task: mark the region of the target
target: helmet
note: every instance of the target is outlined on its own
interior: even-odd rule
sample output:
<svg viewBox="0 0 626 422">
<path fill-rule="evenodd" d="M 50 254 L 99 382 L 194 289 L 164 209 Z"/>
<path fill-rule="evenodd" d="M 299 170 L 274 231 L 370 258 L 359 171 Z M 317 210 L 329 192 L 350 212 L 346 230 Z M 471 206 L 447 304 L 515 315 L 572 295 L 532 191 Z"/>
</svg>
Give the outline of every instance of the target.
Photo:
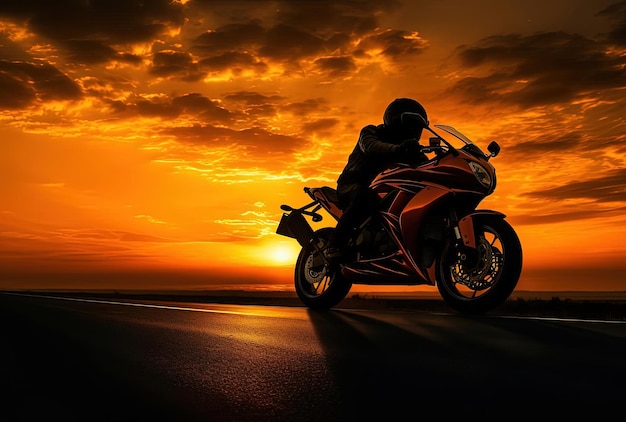
<svg viewBox="0 0 626 422">
<path fill-rule="evenodd" d="M 415 120 L 411 121 L 411 119 L 402 119 L 402 114 L 407 112 L 421 115 L 427 123 L 427 115 L 426 111 L 422 105 L 414 99 L 406 98 L 397 98 L 390 103 L 384 111 L 383 120 L 384 125 L 394 132 L 400 133 L 403 132 L 414 132 L 418 137 L 420 133 L 421 135 L 422 125 L 416 124 Z"/>
</svg>

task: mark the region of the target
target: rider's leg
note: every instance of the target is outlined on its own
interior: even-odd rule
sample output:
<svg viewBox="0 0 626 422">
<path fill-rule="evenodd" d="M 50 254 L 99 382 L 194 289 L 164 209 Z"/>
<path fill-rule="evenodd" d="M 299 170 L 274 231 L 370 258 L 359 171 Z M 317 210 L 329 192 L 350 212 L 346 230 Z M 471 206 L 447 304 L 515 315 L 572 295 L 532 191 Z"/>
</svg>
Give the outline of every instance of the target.
<svg viewBox="0 0 626 422">
<path fill-rule="evenodd" d="M 379 198 L 368 186 L 354 184 L 342 188 L 338 188 L 338 193 L 341 204 L 346 204 L 344 211 L 337 224 L 334 237 L 331 240 L 328 255 L 330 257 L 338 257 L 343 255 L 351 235 L 352 231 L 377 209 Z"/>
</svg>

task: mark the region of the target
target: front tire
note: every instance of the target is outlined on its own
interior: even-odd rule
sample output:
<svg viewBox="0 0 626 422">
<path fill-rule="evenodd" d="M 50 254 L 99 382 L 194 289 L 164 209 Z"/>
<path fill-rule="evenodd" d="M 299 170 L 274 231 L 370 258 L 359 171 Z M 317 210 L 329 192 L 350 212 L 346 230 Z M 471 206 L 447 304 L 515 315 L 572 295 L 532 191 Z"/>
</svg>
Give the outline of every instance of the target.
<svg viewBox="0 0 626 422">
<path fill-rule="evenodd" d="M 302 303 L 311 309 L 328 309 L 335 306 L 346 297 L 351 288 L 352 284 L 343 277 L 339 266 L 332 266 L 327 263 L 321 265 L 317 265 L 318 252 L 313 243 L 311 243 L 302 248 L 297 260 L 295 268 L 295 289 L 298 296 Z M 327 244 L 334 229 L 328 228 L 322 228 L 315 232 L 318 239 L 322 244 Z"/>
<path fill-rule="evenodd" d="M 466 251 L 451 249 L 440 262 L 440 273 L 437 285 L 439 292 L 446 303 L 454 309 L 462 313 L 471 314 L 483 314 L 501 305 L 511 294 L 517 285 L 522 269 L 522 252 L 520 240 L 511 225 L 500 217 L 494 216 L 477 217 L 474 223 L 474 228 L 477 248 L 474 255 L 468 259 Z"/>
</svg>

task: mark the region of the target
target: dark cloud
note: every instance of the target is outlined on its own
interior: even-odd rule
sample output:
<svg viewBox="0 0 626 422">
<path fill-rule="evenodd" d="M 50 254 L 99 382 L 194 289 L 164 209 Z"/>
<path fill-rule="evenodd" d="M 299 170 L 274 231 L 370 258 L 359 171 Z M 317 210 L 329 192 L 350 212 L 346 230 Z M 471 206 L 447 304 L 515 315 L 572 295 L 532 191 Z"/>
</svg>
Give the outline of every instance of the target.
<svg viewBox="0 0 626 422">
<path fill-rule="evenodd" d="M 98 53 L 88 54 L 80 42 L 94 42 L 99 45 L 98 50 L 106 57 L 112 54 L 108 48 L 129 43 L 150 41 L 172 27 L 180 27 L 184 21 L 182 4 L 168 0 L 93 0 L 89 1 L 73 0 L 54 1 L 40 0 L 0 1 L 0 16 L 4 16 L 26 26 L 30 31 L 56 43 L 68 51 L 71 57 L 83 63 L 93 63 L 98 58 Z"/>
<path fill-rule="evenodd" d="M 140 57 L 130 53 L 120 53 L 103 42 L 94 40 L 68 40 L 63 44 L 67 53 L 67 59 L 73 63 L 94 64 L 104 63 L 112 61 L 116 61 L 125 62 L 131 64 L 138 64 L 142 61 Z"/>
<path fill-rule="evenodd" d="M 568 103 L 579 97 L 588 96 L 598 96 L 601 91 L 626 87 L 626 57 L 609 53 L 609 47 L 604 43 L 575 34 L 560 32 L 550 32 L 524 36 L 516 34 L 488 37 L 472 45 L 459 48 L 456 53 L 463 67 L 468 68 L 480 67 L 491 72 L 485 77 L 464 77 L 448 91 L 462 96 L 470 103 L 504 102 L 529 107 L 558 103 Z"/>
<path fill-rule="evenodd" d="M 428 45 L 415 34 L 399 30 L 379 30 L 378 12 L 391 10 L 397 6 L 398 2 L 374 1 L 280 1 L 272 3 L 272 9 L 277 11 L 273 14 L 267 14 L 263 18 L 254 18 L 237 8 L 237 13 L 243 13 L 247 20 L 242 22 L 243 16 L 230 17 L 238 22 L 230 23 L 210 29 L 196 38 L 192 50 L 201 56 L 200 63 L 207 66 L 208 70 L 222 69 L 228 65 L 249 66 L 258 73 L 265 72 L 273 62 L 282 64 L 290 72 L 300 72 L 304 61 L 313 62 L 318 71 L 329 77 L 341 77 L 357 68 L 351 56 L 364 57 L 369 50 L 377 52 L 395 61 L 401 61 L 421 52 Z M 250 6 L 260 17 L 265 15 L 254 8 L 267 2 L 249 2 L 242 3 Z M 189 3 L 190 8 L 202 5 L 208 10 L 209 1 L 194 1 Z"/>
<path fill-rule="evenodd" d="M 232 129 L 210 125 L 193 125 L 195 126 L 170 128 L 165 130 L 164 133 L 175 136 L 179 141 L 203 145 L 210 147 L 218 147 L 229 146 L 235 144 L 239 146 L 244 147 L 249 155 L 257 156 L 266 156 L 278 154 L 288 154 L 292 153 L 302 146 L 306 144 L 306 140 L 297 137 L 277 134 L 273 133 L 261 128 L 254 128 L 239 130 Z"/>
<path fill-rule="evenodd" d="M 70 0 L 49 2 L 45 0 L 26 0 L 24 1 L 9 1 L 0 3 L 0 17 L 8 18 L 21 25 L 25 25 L 28 29 L 50 43 L 62 54 L 69 65 L 85 64 L 89 65 L 106 63 L 114 61 L 137 65 L 141 64 L 141 58 L 134 54 L 124 50 L 126 44 L 143 41 L 149 41 L 173 26 L 180 26 L 183 22 L 182 8 L 179 4 L 165 0 L 156 0 L 148 2 L 137 0 L 112 0 L 76 1 Z M 182 78 L 189 77 L 186 71 Z"/>
<path fill-rule="evenodd" d="M 545 189 L 524 193 L 523 196 L 534 198 L 555 200 L 578 199 L 588 199 L 599 203 L 612 202 L 626 202 L 626 169 L 617 169 L 608 172 L 605 176 L 575 182 L 549 189 Z M 581 178 L 586 175 L 581 174 Z"/>
<path fill-rule="evenodd" d="M 341 57 L 328 57 L 316 59 L 314 63 L 319 71 L 332 77 L 337 76 L 349 75 L 356 69 L 356 65 L 352 57 L 346 56 Z"/>
<path fill-rule="evenodd" d="M 290 112 L 294 114 L 302 116 L 318 112 L 322 112 L 326 110 L 327 106 L 327 100 L 322 98 L 318 98 L 314 99 L 308 99 L 301 102 L 297 102 L 286 104 L 283 108 L 283 110 Z"/>
<path fill-rule="evenodd" d="M 21 79 L 19 79 L 9 73 L 4 71 L 0 71 L 0 108 L 7 109 L 16 109 L 25 108 L 35 101 L 36 97 L 36 92 L 28 83 Z"/>
<path fill-rule="evenodd" d="M 564 152 L 578 149 L 578 148 L 582 143 L 582 134 L 578 132 L 572 131 L 561 136 L 547 139 L 543 136 L 537 139 L 528 141 L 520 142 L 512 145 L 507 148 L 507 152 L 523 154 L 527 156 L 533 156 L 537 154 L 542 154 L 554 152 Z"/>
<path fill-rule="evenodd" d="M 298 28 L 304 31 L 318 34 L 326 39 L 337 33 L 354 34 L 358 36 L 372 31 L 379 26 L 377 16 L 382 12 L 388 12 L 397 8 L 400 2 L 396 0 L 286 0 L 269 1 L 247 0 L 235 2 L 219 2 L 219 12 L 216 12 L 216 0 L 192 0 L 186 4 L 189 9 L 215 13 L 225 19 L 229 19 L 232 23 L 245 25 L 254 22 L 259 23 L 258 16 L 265 16 L 265 20 L 269 22 L 268 27 L 278 23 Z"/>
<path fill-rule="evenodd" d="M 256 60 L 261 62 L 263 58 L 282 61 L 298 60 L 325 51 L 325 40 L 311 33 L 301 30 L 296 27 L 283 24 L 279 24 L 265 29 L 258 20 L 247 24 L 230 24 L 209 31 L 197 37 L 195 41 L 194 50 L 205 52 L 210 58 L 216 55 L 221 56 L 225 53 L 248 53 L 253 50 L 257 56 Z"/>
<path fill-rule="evenodd" d="M 427 42 L 418 37 L 416 34 L 401 30 L 389 30 L 374 33 L 364 38 L 358 45 L 358 50 L 371 49 L 381 50 L 381 54 L 393 58 L 402 58 L 420 53 L 428 46 Z"/>
<path fill-rule="evenodd" d="M 236 75 L 247 69 L 250 69 L 259 74 L 265 73 L 268 69 L 268 65 L 249 53 L 245 52 L 227 52 L 218 56 L 214 56 L 200 60 L 199 63 L 200 68 L 210 73 L 217 73 L 225 71 L 229 71 Z"/>
<path fill-rule="evenodd" d="M 514 224 L 525 225 L 552 224 L 570 221 L 574 221 L 595 218 L 604 218 L 623 215 L 626 210 L 626 207 L 603 209 L 599 209 L 595 206 L 590 209 L 579 209 L 562 213 L 544 214 L 518 214 L 511 216 L 511 220 Z"/>
<path fill-rule="evenodd" d="M 109 101 L 108 104 L 112 111 L 125 117 L 132 117 L 139 115 L 166 118 L 173 118 L 185 114 L 194 115 L 198 120 L 205 121 L 227 123 L 231 118 L 231 113 L 217 102 L 210 99 L 198 93 L 191 93 L 172 98 L 167 97 L 146 99 L 142 97 L 132 98 L 125 102 L 119 101 Z"/>
<path fill-rule="evenodd" d="M 194 49 L 205 51 L 213 55 L 218 55 L 239 50 L 244 51 L 248 49 L 253 49 L 260 45 L 265 37 L 266 31 L 261 25 L 259 20 L 255 20 L 245 24 L 229 24 L 213 29 L 202 34 L 195 39 Z"/>
<path fill-rule="evenodd" d="M 273 103 L 282 101 L 286 98 L 278 95 L 273 95 L 269 96 L 261 94 L 257 92 L 249 91 L 239 91 L 237 92 L 229 93 L 225 94 L 223 98 L 228 101 L 232 102 L 243 103 L 249 105 L 262 105 L 268 103 Z"/>
<path fill-rule="evenodd" d="M 357 68 L 351 56 L 364 56 L 365 49 L 372 48 L 389 58 L 399 60 L 421 52 L 425 44 L 404 31 L 384 31 L 380 29 L 379 13 L 394 9 L 398 3 L 380 0 L 300 1 L 253 1 L 231 2 L 194 0 L 183 4 L 169 0 L 66 0 L 53 2 L 45 0 L 4 1 L 0 6 L 0 18 L 24 27 L 34 34 L 42 45 L 49 45 L 54 52 L 62 57 L 63 68 L 119 62 L 139 66 L 146 60 L 133 52 L 132 45 L 136 43 L 152 43 L 154 49 L 149 73 L 154 76 L 194 82 L 221 72 L 229 72 L 237 76 L 248 70 L 260 75 L 268 72 L 277 63 L 287 72 L 304 74 L 315 60 L 314 67 L 328 78 L 341 77 Z M 198 28 L 204 28 L 204 32 L 190 40 L 167 41 L 169 35 L 180 29 L 185 34 L 197 34 Z"/>
<path fill-rule="evenodd" d="M 360 36 L 376 29 L 380 25 L 376 17 L 381 12 L 394 10 L 400 2 L 384 0 L 337 0 L 299 1 L 285 0 L 277 2 L 277 20 L 284 24 L 300 28 L 306 31 L 321 34 L 334 34 L 338 32 Z"/>
<path fill-rule="evenodd" d="M 44 101 L 73 100 L 81 98 L 82 92 L 78 85 L 55 67 L 46 63 L 35 63 L 0 60 L 0 85 L 4 88 L 0 90 L 0 106 L 8 108 L 21 108 L 26 107 L 38 100 Z"/>
<path fill-rule="evenodd" d="M 312 133 L 310 132 L 318 133 L 322 133 L 327 131 L 337 126 L 340 122 L 340 120 L 335 118 L 324 118 L 307 123 L 303 125 L 302 129 L 303 133 Z"/>
<path fill-rule="evenodd" d="M 607 16 L 616 22 L 616 26 L 611 31 L 606 34 L 608 42 L 621 46 L 626 46 L 626 1 L 622 1 L 614 4 L 603 10 L 598 13 L 599 16 Z"/>
<path fill-rule="evenodd" d="M 179 79 L 190 81 L 195 81 L 200 80 L 204 75 L 198 71 L 198 67 L 190 54 L 186 52 L 166 50 L 162 50 L 153 54 L 152 66 L 149 71 L 152 75 L 160 77 L 166 77 L 175 76 Z"/>
<path fill-rule="evenodd" d="M 266 35 L 266 41 L 259 49 L 259 53 L 263 56 L 276 60 L 285 60 L 289 61 L 305 57 L 314 56 L 325 51 L 323 39 L 310 33 L 288 25 L 279 24 L 268 31 Z"/>
</svg>

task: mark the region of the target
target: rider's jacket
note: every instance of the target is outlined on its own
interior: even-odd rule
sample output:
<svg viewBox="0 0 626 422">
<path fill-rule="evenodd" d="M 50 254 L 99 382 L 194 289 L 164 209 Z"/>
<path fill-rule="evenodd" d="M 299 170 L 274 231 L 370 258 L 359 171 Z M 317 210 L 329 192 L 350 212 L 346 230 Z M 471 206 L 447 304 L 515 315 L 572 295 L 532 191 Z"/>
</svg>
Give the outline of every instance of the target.
<svg viewBox="0 0 626 422">
<path fill-rule="evenodd" d="M 367 125 L 361 129 L 358 140 L 353 150 L 349 156 L 347 163 L 337 180 L 338 191 L 344 186 L 350 184 L 360 184 L 368 186 L 378 174 L 399 160 L 406 161 L 406 154 L 402 154 L 400 144 L 405 140 L 398 136 L 394 136 L 389 129 L 382 124 L 380 125 Z M 422 155 L 414 159 L 418 161 L 424 160 L 426 157 Z"/>
</svg>

